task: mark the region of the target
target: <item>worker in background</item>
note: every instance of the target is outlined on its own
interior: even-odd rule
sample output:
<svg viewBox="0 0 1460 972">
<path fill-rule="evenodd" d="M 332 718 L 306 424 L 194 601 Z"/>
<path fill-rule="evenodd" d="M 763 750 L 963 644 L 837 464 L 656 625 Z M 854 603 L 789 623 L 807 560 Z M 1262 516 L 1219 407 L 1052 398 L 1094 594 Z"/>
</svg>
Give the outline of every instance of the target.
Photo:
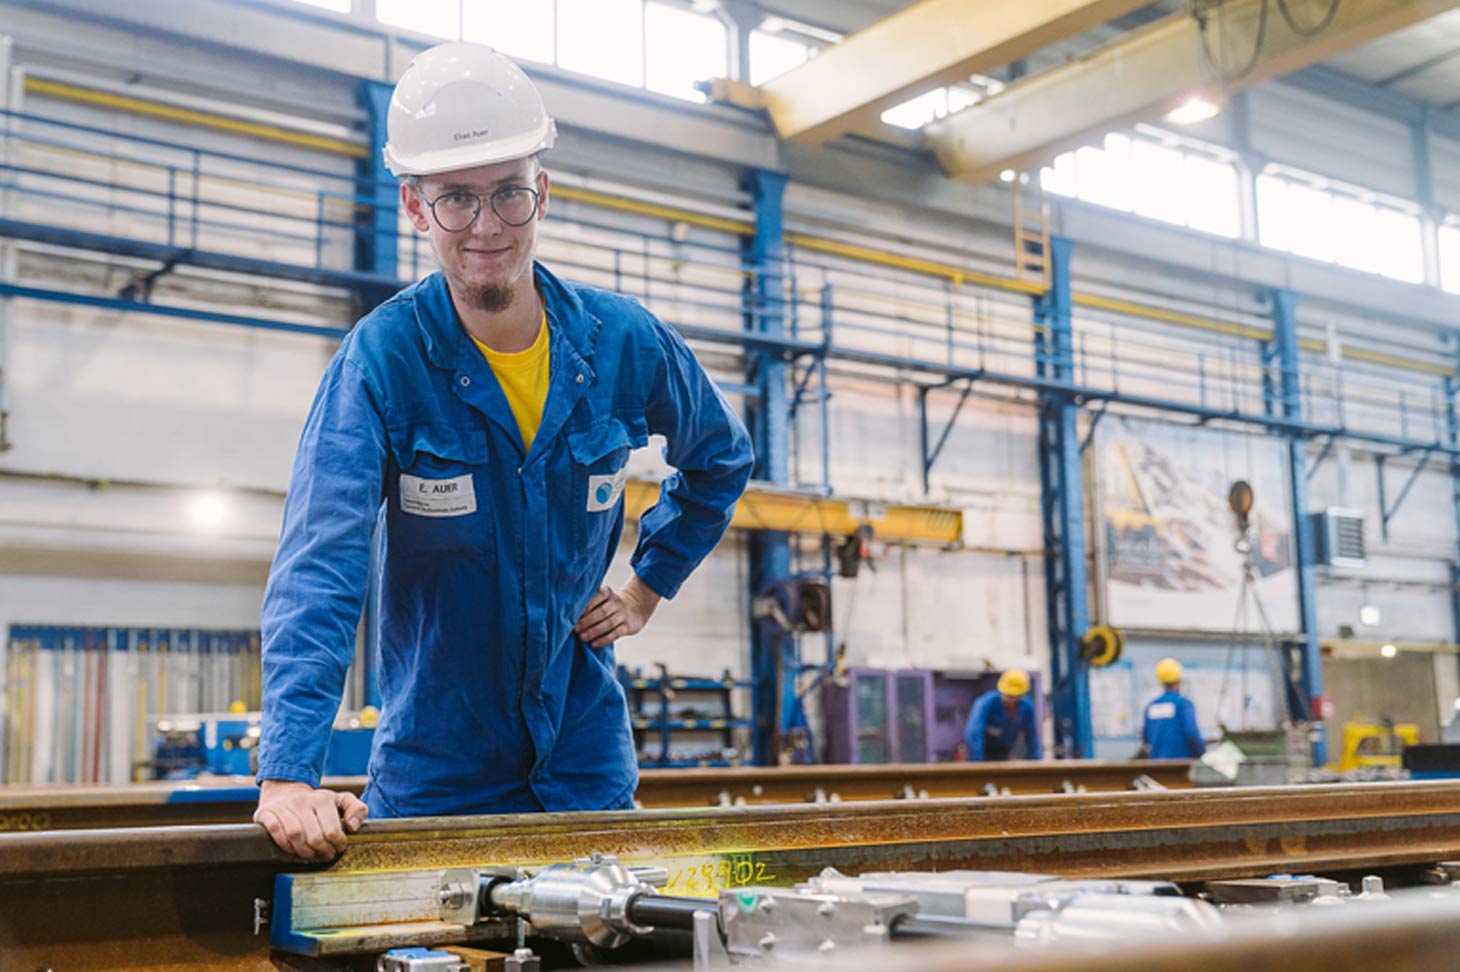
<svg viewBox="0 0 1460 972">
<path fill-rule="evenodd" d="M 282 534 L 263 604 L 263 722 L 258 774 L 262 790 L 255 818 L 282 848 L 305 859 L 333 859 L 365 817 L 632 808 L 638 769 L 624 694 L 615 676 L 614 641 L 640 632 L 662 598 L 671 597 L 720 539 L 752 471 L 748 432 L 679 336 L 632 299 L 562 280 L 534 259 L 540 225 L 548 211 L 550 180 L 537 155 L 553 145 L 556 130 L 533 84 L 513 62 L 484 45 L 450 42 L 421 53 L 398 81 L 389 107 L 384 162 L 400 181 L 399 204 L 417 231 L 428 235 L 442 268 L 370 312 L 346 337 L 325 373 L 304 427 L 285 504 Z M 379 681 L 383 702 L 363 799 L 316 788 L 354 645 L 379 523 Z M 628 455 L 656 433 L 664 436 L 666 460 L 675 468 L 640 521 L 630 580 L 619 591 L 601 585 L 620 542 Z"/>
<path fill-rule="evenodd" d="M 964 737 L 968 761 L 1007 760 L 1020 756 L 1029 759 L 1041 759 L 1042 751 L 1033 705 L 1027 697 L 1030 687 L 1029 676 L 1020 669 L 1009 669 L 1000 676 L 996 688 L 985 693 L 976 700 L 967 720 Z"/>
<path fill-rule="evenodd" d="M 1174 658 L 1164 658 L 1157 664 L 1156 674 L 1164 692 L 1145 706 L 1140 757 L 1157 759 L 1176 758 L 1196 758 L 1205 752 L 1205 742 L 1197 725 L 1195 707 L 1191 701 L 1180 694 L 1180 685 L 1184 669 Z"/>
</svg>

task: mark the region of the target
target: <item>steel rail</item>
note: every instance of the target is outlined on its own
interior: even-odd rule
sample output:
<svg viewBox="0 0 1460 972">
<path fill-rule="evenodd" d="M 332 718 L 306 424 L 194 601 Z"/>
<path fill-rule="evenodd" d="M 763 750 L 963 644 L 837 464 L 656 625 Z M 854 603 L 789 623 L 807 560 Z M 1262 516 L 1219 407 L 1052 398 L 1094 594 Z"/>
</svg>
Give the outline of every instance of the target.
<svg viewBox="0 0 1460 972">
<path fill-rule="evenodd" d="M 954 869 L 1039 871 L 1069 876 L 1146 877 L 1188 881 L 1289 872 L 1348 871 L 1423 864 L 1460 857 L 1460 782 L 1441 781 L 969 799 L 380 821 L 367 823 L 329 874 L 345 876 L 501 863 L 532 865 L 571 859 L 593 850 L 668 869 L 671 894 L 704 894 L 743 884 L 788 885 L 833 866 L 845 872 Z M 133 969 L 272 969 L 266 932 L 252 932 L 256 901 L 267 901 L 277 873 L 321 869 L 284 858 L 255 825 L 126 829 L 0 835 L 0 968 Z"/>
<path fill-rule="evenodd" d="M 990 792 L 1024 795 L 1058 793 L 1066 790 L 1117 791 L 1132 789 L 1139 777 L 1168 789 L 1188 787 L 1189 760 L 1112 761 L 959 763 L 856 766 L 837 765 L 643 770 L 636 799 L 646 809 L 701 807 L 740 803 L 756 805 L 837 801 L 852 802 L 913 797 L 946 798 L 982 796 Z M 0 787 L 0 833 L 76 829 L 241 823 L 250 821 L 258 793 L 248 778 L 226 778 L 210 781 L 164 782 L 111 786 Z M 359 794 L 366 783 L 361 776 L 326 780 L 329 787 Z"/>
</svg>

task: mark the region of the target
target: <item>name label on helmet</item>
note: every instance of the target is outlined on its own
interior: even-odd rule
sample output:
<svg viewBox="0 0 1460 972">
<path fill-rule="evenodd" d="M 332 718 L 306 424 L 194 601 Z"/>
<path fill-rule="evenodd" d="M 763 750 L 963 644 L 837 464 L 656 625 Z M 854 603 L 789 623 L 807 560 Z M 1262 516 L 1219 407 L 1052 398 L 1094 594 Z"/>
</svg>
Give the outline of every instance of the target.
<svg viewBox="0 0 1460 972">
<path fill-rule="evenodd" d="M 425 517 L 449 517 L 467 515 L 475 512 L 477 507 L 475 498 L 473 476 L 469 474 L 448 479 L 428 479 L 402 474 L 400 478 L 400 504 L 402 512 Z"/>
<path fill-rule="evenodd" d="M 474 130 L 467 132 L 453 133 L 453 140 L 460 142 L 485 137 L 491 134 L 489 130 Z"/>
</svg>

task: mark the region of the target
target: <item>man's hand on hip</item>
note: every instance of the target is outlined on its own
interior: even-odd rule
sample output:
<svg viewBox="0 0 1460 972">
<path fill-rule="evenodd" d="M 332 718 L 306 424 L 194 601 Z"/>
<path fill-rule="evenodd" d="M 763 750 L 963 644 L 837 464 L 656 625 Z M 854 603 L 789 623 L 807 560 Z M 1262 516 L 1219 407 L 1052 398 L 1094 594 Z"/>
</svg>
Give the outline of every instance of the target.
<svg viewBox="0 0 1460 972">
<path fill-rule="evenodd" d="M 574 633 L 583 641 L 595 648 L 605 646 L 621 638 L 636 634 L 644 627 L 660 601 L 660 596 L 634 576 L 619 592 L 605 585 L 596 592 L 574 629 Z"/>
<path fill-rule="evenodd" d="M 357 832 L 365 819 L 369 809 L 353 794 L 313 788 L 304 783 L 278 780 L 264 780 L 261 785 L 259 805 L 253 817 L 254 822 L 264 826 L 275 843 L 283 850 L 305 860 L 331 861 L 345 850 L 346 844 L 345 832 Z"/>
</svg>

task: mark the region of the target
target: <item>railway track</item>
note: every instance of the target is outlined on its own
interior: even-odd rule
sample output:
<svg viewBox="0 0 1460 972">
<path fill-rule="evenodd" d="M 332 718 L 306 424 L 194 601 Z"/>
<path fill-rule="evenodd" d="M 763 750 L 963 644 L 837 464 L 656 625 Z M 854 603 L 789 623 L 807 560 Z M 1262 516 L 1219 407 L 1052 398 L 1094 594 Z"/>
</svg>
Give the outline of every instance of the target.
<svg viewBox="0 0 1460 972">
<path fill-rule="evenodd" d="M 1413 868 L 1460 857 L 1460 782 L 1439 782 L 1017 796 L 1000 799 L 947 799 L 367 822 L 342 859 L 326 870 L 292 861 L 275 850 L 259 827 L 240 825 L 35 832 L 0 834 L 0 968 L 75 970 L 277 970 L 290 961 L 269 951 L 268 910 L 279 874 L 381 877 L 491 864 L 531 865 L 570 860 L 593 851 L 616 855 L 627 864 L 664 867 L 670 895 L 706 895 L 742 885 L 788 886 L 833 867 L 845 873 L 968 869 L 1051 873 L 1066 877 L 1155 878 L 1184 882 L 1290 873 L 1318 873 Z"/>
<path fill-rule="evenodd" d="M 838 802 L 916 798 L 942 798 L 1129 790 L 1138 785 L 1172 789 L 1189 787 L 1187 760 L 1075 761 L 919 764 L 874 766 L 739 767 L 726 769 L 644 770 L 636 798 L 645 809 Z M 119 786 L 0 787 L 0 833 L 111 827 L 140 827 L 249 822 L 257 800 L 257 790 L 248 778 L 228 778 L 206 782 L 148 783 Z M 361 793 L 365 778 L 351 777 L 327 782 L 334 788 Z"/>
</svg>

